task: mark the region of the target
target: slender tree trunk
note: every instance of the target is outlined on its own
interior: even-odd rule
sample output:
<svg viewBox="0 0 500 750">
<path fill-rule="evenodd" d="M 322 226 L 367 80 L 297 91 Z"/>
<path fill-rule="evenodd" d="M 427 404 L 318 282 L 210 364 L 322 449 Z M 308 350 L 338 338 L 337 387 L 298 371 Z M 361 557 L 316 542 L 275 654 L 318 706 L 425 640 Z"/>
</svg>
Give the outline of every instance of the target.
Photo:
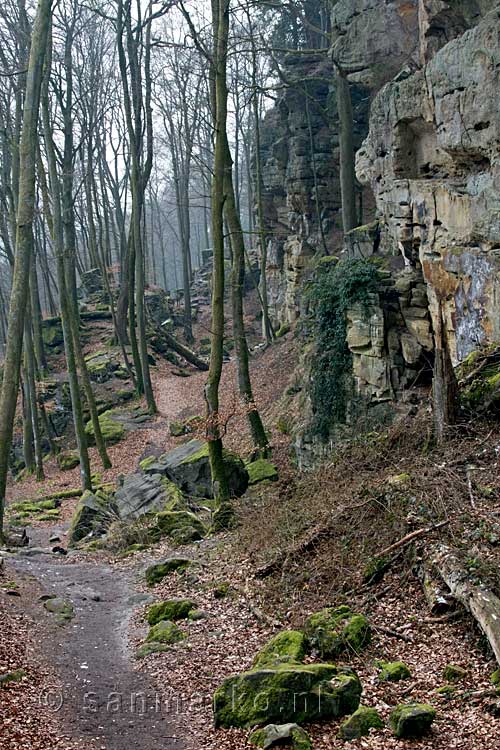
<svg viewBox="0 0 500 750">
<path fill-rule="evenodd" d="M 451 359 L 443 316 L 442 305 L 439 300 L 438 305 L 437 323 L 434 331 L 435 347 L 435 356 L 433 380 L 433 405 L 435 432 L 437 442 L 441 443 L 445 440 L 447 428 L 455 422 L 457 410 L 458 386 Z"/>
<path fill-rule="evenodd" d="M 30 264 L 33 245 L 33 218 L 35 199 L 35 171 L 37 128 L 44 60 L 46 52 L 51 11 L 51 0 L 40 0 L 37 11 L 32 32 L 20 150 L 20 164 L 19 197 L 16 226 L 16 252 L 9 310 L 8 327 L 2 387 L 0 398 L 0 536 L 3 536 L 3 518 L 9 456 L 12 438 L 13 425 L 18 393 L 25 311 L 28 297 Z"/>
<path fill-rule="evenodd" d="M 217 502 L 217 508 L 213 521 L 214 529 L 223 528 L 231 523 L 233 514 L 223 456 L 223 448 L 219 420 L 219 386 L 222 372 L 223 358 L 224 323 L 224 210 L 225 196 L 224 192 L 225 154 L 225 145 L 227 122 L 227 51 L 229 28 L 229 3 L 224 0 L 212 0 L 213 30 L 214 41 L 213 80 L 215 123 L 215 143 L 214 166 L 212 185 L 212 230 L 213 252 L 211 349 L 209 372 L 205 392 L 207 408 L 209 454 L 214 494 Z"/>
<path fill-rule="evenodd" d="M 232 289 L 233 331 L 238 367 L 238 383 L 240 396 L 245 407 L 255 448 L 265 456 L 268 452 L 269 444 L 262 421 L 254 400 L 249 369 L 249 355 L 244 323 L 243 291 L 245 276 L 245 246 L 241 222 L 236 203 L 232 175 L 232 166 L 229 145 L 226 138 L 226 145 L 225 193 L 226 199 L 224 208 L 227 224 L 229 229 L 232 252 L 232 271 L 231 275 Z"/>
<path fill-rule="evenodd" d="M 265 229 L 263 195 L 262 161 L 261 156 L 260 127 L 259 96 L 258 98 L 256 73 L 257 69 L 257 60 L 254 37 L 252 32 L 251 36 L 252 52 L 252 85 L 253 89 L 252 100 L 253 115 L 254 119 L 255 141 L 256 191 L 258 230 L 261 252 L 260 297 L 263 315 L 262 320 L 264 338 L 268 344 L 274 339 L 274 333 L 269 314 L 267 280 L 267 241 Z M 247 11 L 247 17 L 250 24 L 250 17 Z"/>
<path fill-rule="evenodd" d="M 345 234 L 358 225 L 356 207 L 355 182 L 355 159 L 352 105 L 350 87 L 346 77 L 339 71 L 336 77 L 336 94 L 339 123 L 340 171 L 343 230 Z"/>
<path fill-rule="evenodd" d="M 42 192 L 47 223 L 51 232 L 56 259 L 57 277 L 60 298 L 61 320 L 70 391 L 75 434 L 80 461 L 80 470 L 83 489 L 92 489 L 91 473 L 77 370 L 71 321 L 72 312 L 68 294 L 64 256 L 64 228 L 68 229 L 68 224 L 64 227 L 61 205 L 61 191 L 57 169 L 57 163 L 50 119 L 48 92 L 48 81 L 50 73 L 50 62 L 48 62 L 42 100 L 42 119 L 48 164 L 53 213 L 51 214 L 46 190 Z M 68 183 L 64 189 L 68 191 Z"/>
<path fill-rule="evenodd" d="M 28 301 L 27 313 L 25 321 L 25 362 L 26 384 L 29 395 L 29 416 L 31 421 L 34 450 L 36 477 L 38 481 L 44 480 L 43 460 L 41 440 L 41 434 L 38 416 L 36 384 L 36 375 L 35 356 L 31 323 L 32 318 L 31 313 L 31 306 Z"/>
<path fill-rule="evenodd" d="M 33 429 L 31 415 L 32 408 L 30 400 L 30 390 L 28 386 L 28 379 L 26 359 L 26 353 L 24 357 L 23 375 L 21 379 L 22 407 L 23 429 L 23 454 L 26 473 L 33 474 L 35 470 L 35 459 L 33 435 Z"/>
</svg>

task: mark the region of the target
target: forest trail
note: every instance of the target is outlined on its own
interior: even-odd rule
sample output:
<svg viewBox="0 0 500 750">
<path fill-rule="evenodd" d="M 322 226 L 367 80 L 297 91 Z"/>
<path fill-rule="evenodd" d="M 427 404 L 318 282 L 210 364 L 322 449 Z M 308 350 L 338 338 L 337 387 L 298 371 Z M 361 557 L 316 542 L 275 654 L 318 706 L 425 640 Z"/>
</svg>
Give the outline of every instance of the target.
<svg viewBox="0 0 500 750">
<path fill-rule="evenodd" d="M 40 697 L 40 704 L 48 711 L 58 712 L 67 733 L 84 747 L 105 750 L 141 749 L 150 750 L 182 750 L 184 744 L 176 735 L 174 723 L 160 699 L 152 681 L 147 675 L 134 669 L 133 656 L 127 642 L 129 621 L 135 607 L 148 600 L 148 595 L 137 593 L 134 584 L 135 574 L 117 569 L 106 563 L 80 562 L 73 563 L 42 553 L 31 556 L 30 547 L 11 558 L 9 563 L 15 570 L 23 603 L 35 624 L 37 649 L 44 660 L 50 664 L 57 676 L 57 682 Z M 75 617 L 63 626 L 54 624 L 54 617 L 45 610 L 40 596 L 55 595 L 72 603 Z"/>
</svg>

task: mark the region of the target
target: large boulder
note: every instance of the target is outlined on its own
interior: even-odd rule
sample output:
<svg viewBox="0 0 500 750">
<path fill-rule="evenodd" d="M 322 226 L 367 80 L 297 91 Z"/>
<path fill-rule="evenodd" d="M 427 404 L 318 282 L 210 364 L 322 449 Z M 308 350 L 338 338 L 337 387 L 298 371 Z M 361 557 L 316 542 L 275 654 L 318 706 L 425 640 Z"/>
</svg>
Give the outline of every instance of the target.
<svg viewBox="0 0 500 750">
<path fill-rule="evenodd" d="M 60 317 L 46 318 L 42 322 L 42 336 L 44 344 L 52 353 L 59 353 L 62 349 L 64 342 L 61 320 Z"/>
<path fill-rule="evenodd" d="M 104 535 L 115 518 L 116 520 L 116 508 L 112 499 L 103 492 L 99 491 L 93 493 L 86 491 L 82 496 L 73 516 L 68 534 L 68 545 L 73 546 L 90 535 L 98 537 Z"/>
<path fill-rule="evenodd" d="M 331 664 L 282 664 L 275 667 L 258 668 L 226 679 L 214 694 L 214 719 L 216 727 L 247 727 L 275 722 L 290 722 L 301 723 L 341 717 L 355 711 L 358 706 L 362 690 L 360 681 L 354 671 Z"/>
<path fill-rule="evenodd" d="M 307 644 L 306 636 L 300 631 L 288 630 L 277 634 L 264 646 L 254 659 L 254 667 L 275 666 L 284 663 L 295 663 L 303 661 L 306 652 Z"/>
<path fill-rule="evenodd" d="M 137 472 L 126 476 L 123 480 L 115 495 L 115 500 L 118 513 L 121 519 L 125 520 L 138 518 L 143 515 L 183 507 L 183 497 L 181 491 L 172 482 L 158 474 L 145 474 Z"/>
<path fill-rule="evenodd" d="M 113 445 L 121 441 L 125 434 L 125 427 L 115 419 L 115 412 L 112 410 L 108 410 L 99 415 L 99 423 L 103 439 L 106 445 Z M 93 425 L 90 419 L 85 426 L 85 432 L 89 445 L 95 445 L 95 435 Z"/>
<path fill-rule="evenodd" d="M 310 616 L 305 622 L 305 631 L 313 648 L 317 650 L 321 658 L 330 659 L 336 658 L 345 652 L 352 653 L 358 653 L 371 642 L 371 629 L 368 621 L 364 615 L 353 613 L 347 605 L 336 608 L 326 608 Z"/>
<path fill-rule="evenodd" d="M 191 440 L 157 459 L 142 465 L 142 470 L 148 474 L 158 474 L 166 476 L 178 485 L 183 492 L 190 496 L 209 498 L 213 498 L 213 492 L 208 449 L 208 444 L 198 440 Z M 225 450 L 224 459 L 229 487 L 231 495 L 238 497 L 244 494 L 248 486 L 249 477 L 242 460 L 235 454 Z"/>
</svg>

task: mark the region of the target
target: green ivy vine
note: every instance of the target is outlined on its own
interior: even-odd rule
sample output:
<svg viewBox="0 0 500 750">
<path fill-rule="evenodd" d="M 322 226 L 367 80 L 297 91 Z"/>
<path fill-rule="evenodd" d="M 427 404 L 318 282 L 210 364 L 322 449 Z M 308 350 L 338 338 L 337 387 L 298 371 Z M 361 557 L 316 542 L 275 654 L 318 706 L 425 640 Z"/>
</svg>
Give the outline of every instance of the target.
<svg viewBox="0 0 500 750">
<path fill-rule="evenodd" d="M 335 264 L 331 263 L 319 264 L 317 272 L 307 291 L 308 300 L 312 314 L 312 319 L 316 349 L 311 368 L 311 394 L 313 417 L 313 431 L 324 441 L 328 440 L 332 423 L 346 423 L 347 395 L 352 365 L 352 355 L 347 344 L 347 310 L 354 305 L 360 303 L 368 307 L 370 300 L 370 294 L 377 290 L 380 278 L 378 270 L 373 262 L 365 260 L 354 260 L 346 259 Z"/>
</svg>

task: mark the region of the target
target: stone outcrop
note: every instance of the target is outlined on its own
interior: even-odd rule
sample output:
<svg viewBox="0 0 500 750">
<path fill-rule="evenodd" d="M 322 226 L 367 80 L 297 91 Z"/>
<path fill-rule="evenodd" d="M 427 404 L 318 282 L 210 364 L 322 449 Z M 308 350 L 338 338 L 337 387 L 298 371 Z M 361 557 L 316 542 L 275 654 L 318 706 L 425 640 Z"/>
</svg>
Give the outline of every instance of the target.
<svg viewBox="0 0 500 750">
<path fill-rule="evenodd" d="M 308 54 L 289 54 L 285 60 L 283 74 L 287 84 L 274 107 L 267 113 L 261 127 L 261 151 L 264 207 L 267 238 L 267 275 L 270 312 L 276 324 L 293 321 L 299 316 L 300 308 L 301 285 L 307 275 L 314 256 L 331 254 L 340 246 L 341 232 L 338 135 L 333 66 L 325 50 Z M 362 87 L 354 87 L 352 92 L 355 124 L 355 139 L 358 146 L 367 131 L 368 92 Z"/>
<path fill-rule="evenodd" d="M 419 0 L 392 0 L 382 3 L 378 0 L 338 0 L 332 11 L 332 41 L 331 56 L 347 75 L 350 82 L 361 84 L 375 90 L 396 75 L 404 66 L 416 64 L 418 57 L 418 13 Z"/>
<path fill-rule="evenodd" d="M 370 102 L 369 130 L 356 158 L 357 178 L 372 196 L 376 207 L 376 219 L 345 235 L 342 245 L 334 233 L 327 237 L 327 254 L 345 259 L 370 259 L 380 271 L 379 289 L 371 290 L 367 303 L 347 309 L 346 334 L 351 371 L 345 373 L 348 395 L 345 421 L 339 420 L 321 446 L 314 428 L 312 397 L 315 338 L 305 344 L 305 354 L 296 374 L 301 412 L 293 428 L 299 464 L 306 465 L 330 448 L 332 442 L 356 432 L 371 430 L 400 414 L 412 414 L 422 397 L 427 398 L 433 374 L 436 331 L 440 332 L 455 367 L 475 351 L 500 341 L 500 121 L 497 104 L 500 93 L 500 6 L 497 0 L 388 0 L 382 4 L 373 0 L 338 0 L 333 9 L 331 59 L 346 75 L 354 93 L 361 84 Z M 291 281 L 295 297 L 302 296 L 296 285 L 313 276 L 317 252 L 309 253 L 299 276 Z M 281 297 L 281 319 L 292 317 L 286 294 Z M 329 176 L 333 190 L 338 190 L 338 181 Z M 309 313 L 310 309 L 305 305 L 294 312 Z"/>
<path fill-rule="evenodd" d="M 380 248 L 387 254 L 402 256 L 408 273 L 421 272 L 424 280 L 434 329 L 442 315 L 452 358 L 456 364 L 481 345 L 500 339 L 500 164 L 498 156 L 500 144 L 500 119 L 497 105 L 500 95 L 498 68 L 500 61 L 500 8 L 489 13 L 476 27 L 442 48 L 424 68 L 404 80 L 388 83 L 376 97 L 371 110 L 369 135 L 357 156 L 357 173 L 360 180 L 372 186 L 380 216 Z"/>
</svg>

